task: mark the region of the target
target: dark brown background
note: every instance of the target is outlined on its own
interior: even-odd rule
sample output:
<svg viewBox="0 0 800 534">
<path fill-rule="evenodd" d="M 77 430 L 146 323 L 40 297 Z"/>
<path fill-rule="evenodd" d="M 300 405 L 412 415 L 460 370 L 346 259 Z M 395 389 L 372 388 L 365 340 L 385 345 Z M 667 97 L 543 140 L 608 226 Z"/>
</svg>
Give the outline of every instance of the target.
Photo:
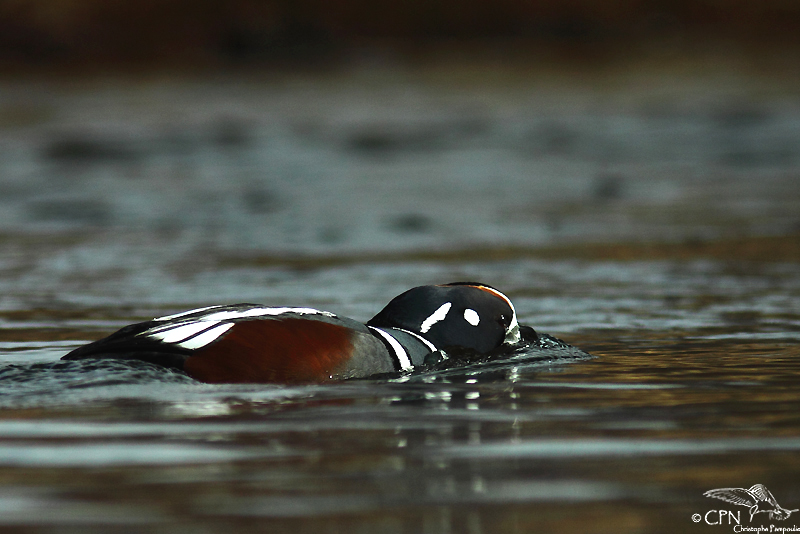
<svg viewBox="0 0 800 534">
<path fill-rule="evenodd" d="M 1 0 L 0 5 L 0 65 L 19 66 L 163 65 L 178 62 L 185 66 L 207 66 L 324 59 L 345 57 L 365 48 L 378 48 L 420 54 L 443 46 L 453 50 L 473 50 L 475 45 L 503 46 L 510 53 L 554 53 L 563 58 L 625 57 L 655 51 L 692 52 L 699 46 L 721 47 L 766 58 L 796 50 L 800 41 L 800 3 L 772 0 L 758 2 L 739 0 L 647 1 L 627 0 L 609 2 L 593 0 L 525 1 L 399 0 L 391 2 L 356 0 L 285 0 L 261 1 L 145 0 L 134 2 L 119 0 Z"/>
</svg>

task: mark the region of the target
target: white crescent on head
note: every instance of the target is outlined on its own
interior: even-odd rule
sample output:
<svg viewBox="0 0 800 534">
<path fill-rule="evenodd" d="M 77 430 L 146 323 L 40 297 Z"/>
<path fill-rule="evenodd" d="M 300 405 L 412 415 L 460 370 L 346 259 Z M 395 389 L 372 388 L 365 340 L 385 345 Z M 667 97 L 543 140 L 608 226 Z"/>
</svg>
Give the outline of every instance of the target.
<svg viewBox="0 0 800 534">
<path fill-rule="evenodd" d="M 449 311 L 452 306 L 452 302 L 447 302 L 443 304 L 421 323 L 420 328 L 421 333 L 427 333 L 431 328 L 435 324 L 445 319 Z"/>
</svg>

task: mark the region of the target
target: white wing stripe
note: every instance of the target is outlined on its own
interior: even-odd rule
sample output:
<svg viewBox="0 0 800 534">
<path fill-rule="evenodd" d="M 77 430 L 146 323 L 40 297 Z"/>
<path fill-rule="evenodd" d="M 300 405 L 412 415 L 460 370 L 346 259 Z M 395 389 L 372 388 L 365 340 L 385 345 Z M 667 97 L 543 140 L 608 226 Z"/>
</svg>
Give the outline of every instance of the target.
<svg viewBox="0 0 800 534">
<path fill-rule="evenodd" d="M 271 316 L 280 315 L 286 313 L 291 313 L 303 315 L 324 315 L 330 317 L 336 317 L 335 314 L 310 308 L 269 307 L 258 307 L 245 310 L 233 310 L 221 311 L 197 318 L 196 320 L 203 321 L 218 321 L 265 316 Z"/>
<path fill-rule="evenodd" d="M 154 319 L 154 321 L 164 321 L 168 324 L 159 324 L 139 334 L 166 343 L 174 343 L 184 348 L 195 349 L 205 346 L 218 338 L 235 324 L 233 321 L 240 319 L 277 316 L 288 313 L 292 313 L 300 315 L 322 315 L 336 318 L 335 314 L 310 308 L 272 307 L 257 306 L 243 309 L 228 309 L 224 306 L 210 306 Z M 195 317 L 179 320 L 183 317 L 209 310 L 218 310 L 222 310 Z M 176 320 L 176 323 L 169 323 Z"/>
<path fill-rule="evenodd" d="M 285 313 L 293 313 L 301 315 L 323 315 L 329 317 L 337 317 L 332 313 L 309 308 L 275 307 L 252 307 L 254 308 L 235 310 L 225 310 L 200 316 L 190 320 L 193 321 L 219 321 L 266 316 L 273 316 Z M 154 321 L 168 321 L 204 311 L 222 308 L 226 306 L 211 306 L 208 307 L 196 309 L 172 315 L 155 318 Z"/>
<path fill-rule="evenodd" d="M 392 336 L 388 333 L 378 328 L 370 326 L 369 328 L 378 333 L 381 337 L 387 341 L 395 353 L 394 355 L 398 362 L 402 370 L 408 370 L 413 368 L 411 361 L 402 345 Z"/>
<path fill-rule="evenodd" d="M 187 349 L 197 349 L 209 344 L 217 339 L 228 330 L 236 323 L 224 323 L 200 334 L 196 336 L 179 343 L 177 344 L 180 346 Z"/>
<path fill-rule="evenodd" d="M 148 337 L 159 340 L 165 343 L 176 343 L 195 335 L 199 332 L 213 327 L 217 323 L 199 322 L 194 322 L 190 323 L 185 323 L 179 326 L 154 332 L 144 332 Z"/>
</svg>

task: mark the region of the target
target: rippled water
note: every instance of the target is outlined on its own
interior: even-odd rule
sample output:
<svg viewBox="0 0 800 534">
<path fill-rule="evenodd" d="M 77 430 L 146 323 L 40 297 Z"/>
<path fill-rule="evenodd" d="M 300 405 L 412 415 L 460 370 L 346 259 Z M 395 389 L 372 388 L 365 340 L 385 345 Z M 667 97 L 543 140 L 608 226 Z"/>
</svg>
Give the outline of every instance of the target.
<svg viewBox="0 0 800 534">
<path fill-rule="evenodd" d="M 652 91 L 578 89 L 562 93 L 529 81 L 513 88 L 435 85 L 430 79 L 385 74 L 372 78 L 225 83 L 151 81 L 130 87 L 112 82 L 58 88 L 45 83 L 5 84 L 0 172 L 0 526 L 24 531 L 205 532 L 630 532 L 731 531 L 733 526 L 692 522 L 692 515 L 725 508 L 747 520 L 747 509 L 702 497 L 707 489 L 765 484 L 784 508 L 800 507 L 800 268 L 798 258 L 800 109 L 787 94 L 756 99 L 717 85 Z M 517 358 L 401 379 L 310 386 L 208 385 L 145 365 L 113 369 L 55 362 L 67 351 L 131 322 L 199 306 L 243 301 L 315 307 L 366 321 L 397 293 L 414 285 L 466 279 L 487 281 L 512 297 L 521 321 L 596 355 L 591 360 Z M 778 522 L 758 513 L 755 523 L 792 527 L 800 515 Z"/>
</svg>

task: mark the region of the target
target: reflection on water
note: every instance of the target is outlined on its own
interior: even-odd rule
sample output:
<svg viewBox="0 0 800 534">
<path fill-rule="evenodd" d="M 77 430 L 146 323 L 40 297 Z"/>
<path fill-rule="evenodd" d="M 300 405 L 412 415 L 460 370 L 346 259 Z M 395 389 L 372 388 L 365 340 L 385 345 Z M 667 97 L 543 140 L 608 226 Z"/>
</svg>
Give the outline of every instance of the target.
<svg viewBox="0 0 800 534">
<path fill-rule="evenodd" d="M 701 495 L 709 489 L 765 484 L 785 508 L 800 507 L 800 395 L 800 297 L 797 170 L 800 116 L 790 96 L 754 99 L 743 84 L 671 84 L 654 92 L 581 86 L 571 92 L 537 80 L 520 80 L 512 87 L 444 81 L 410 73 L 316 80 L 283 79 L 266 82 L 148 82 L 49 87 L 47 83 L 3 83 L 0 107 L 0 527 L 43 531 L 190 532 L 396 532 L 400 533 L 673 532 L 710 529 L 690 517 L 721 506 Z M 71 349 L 129 323 L 209 304 L 243 302 L 316 307 L 364 321 L 409 286 L 458 280 L 481 280 L 503 289 L 514 301 L 521 321 L 598 356 L 588 360 L 560 354 L 550 358 L 518 357 L 389 380 L 308 386 L 208 385 L 145 364 L 130 366 L 56 361 Z M 33 110 L 12 125 L 3 107 Z"/>
<path fill-rule="evenodd" d="M 3 313 L 4 328 L 11 338 L 17 323 L 20 341 L 4 344 L 0 463 L 5 491 L 0 497 L 0 524 L 102 529 L 110 525 L 166 531 L 178 524 L 215 530 L 262 531 L 265 520 L 278 531 L 497 532 L 563 531 L 670 532 L 691 528 L 691 514 L 717 508 L 701 495 L 707 489 L 764 483 L 787 506 L 800 502 L 800 490 L 793 483 L 800 468 L 800 398 L 797 394 L 800 360 L 796 340 L 800 328 L 798 279 L 788 264 L 752 264 L 732 270 L 727 262 L 571 262 L 523 259 L 481 263 L 405 264 L 402 283 L 429 277 L 451 278 L 457 270 L 466 269 L 504 280 L 524 322 L 558 334 L 599 357 L 589 360 L 516 358 L 385 381 L 361 380 L 336 385 L 282 386 L 204 384 L 142 364 L 141 369 L 83 369 L 64 379 L 74 362 L 53 363 L 61 354 L 112 327 L 108 315 L 123 323 L 167 309 L 143 296 L 137 308 L 80 314 L 61 310 Z M 375 285 L 399 273 L 386 265 L 353 264 L 309 271 L 302 275 L 311 287 L 333 277 L 341 281 L 368 279 Z M 222 286 L 263 276 L 272 280 L 275 294 L 294 291 L 294 277 L 234 268 L 214 271 Z M 370 315 L 362 297 L 337 303 L 360 319 Z M 296 304 L 317 302 L 312 293 Z M 52 365 L 63 366 L 54 380 Z"/>
</svg>

